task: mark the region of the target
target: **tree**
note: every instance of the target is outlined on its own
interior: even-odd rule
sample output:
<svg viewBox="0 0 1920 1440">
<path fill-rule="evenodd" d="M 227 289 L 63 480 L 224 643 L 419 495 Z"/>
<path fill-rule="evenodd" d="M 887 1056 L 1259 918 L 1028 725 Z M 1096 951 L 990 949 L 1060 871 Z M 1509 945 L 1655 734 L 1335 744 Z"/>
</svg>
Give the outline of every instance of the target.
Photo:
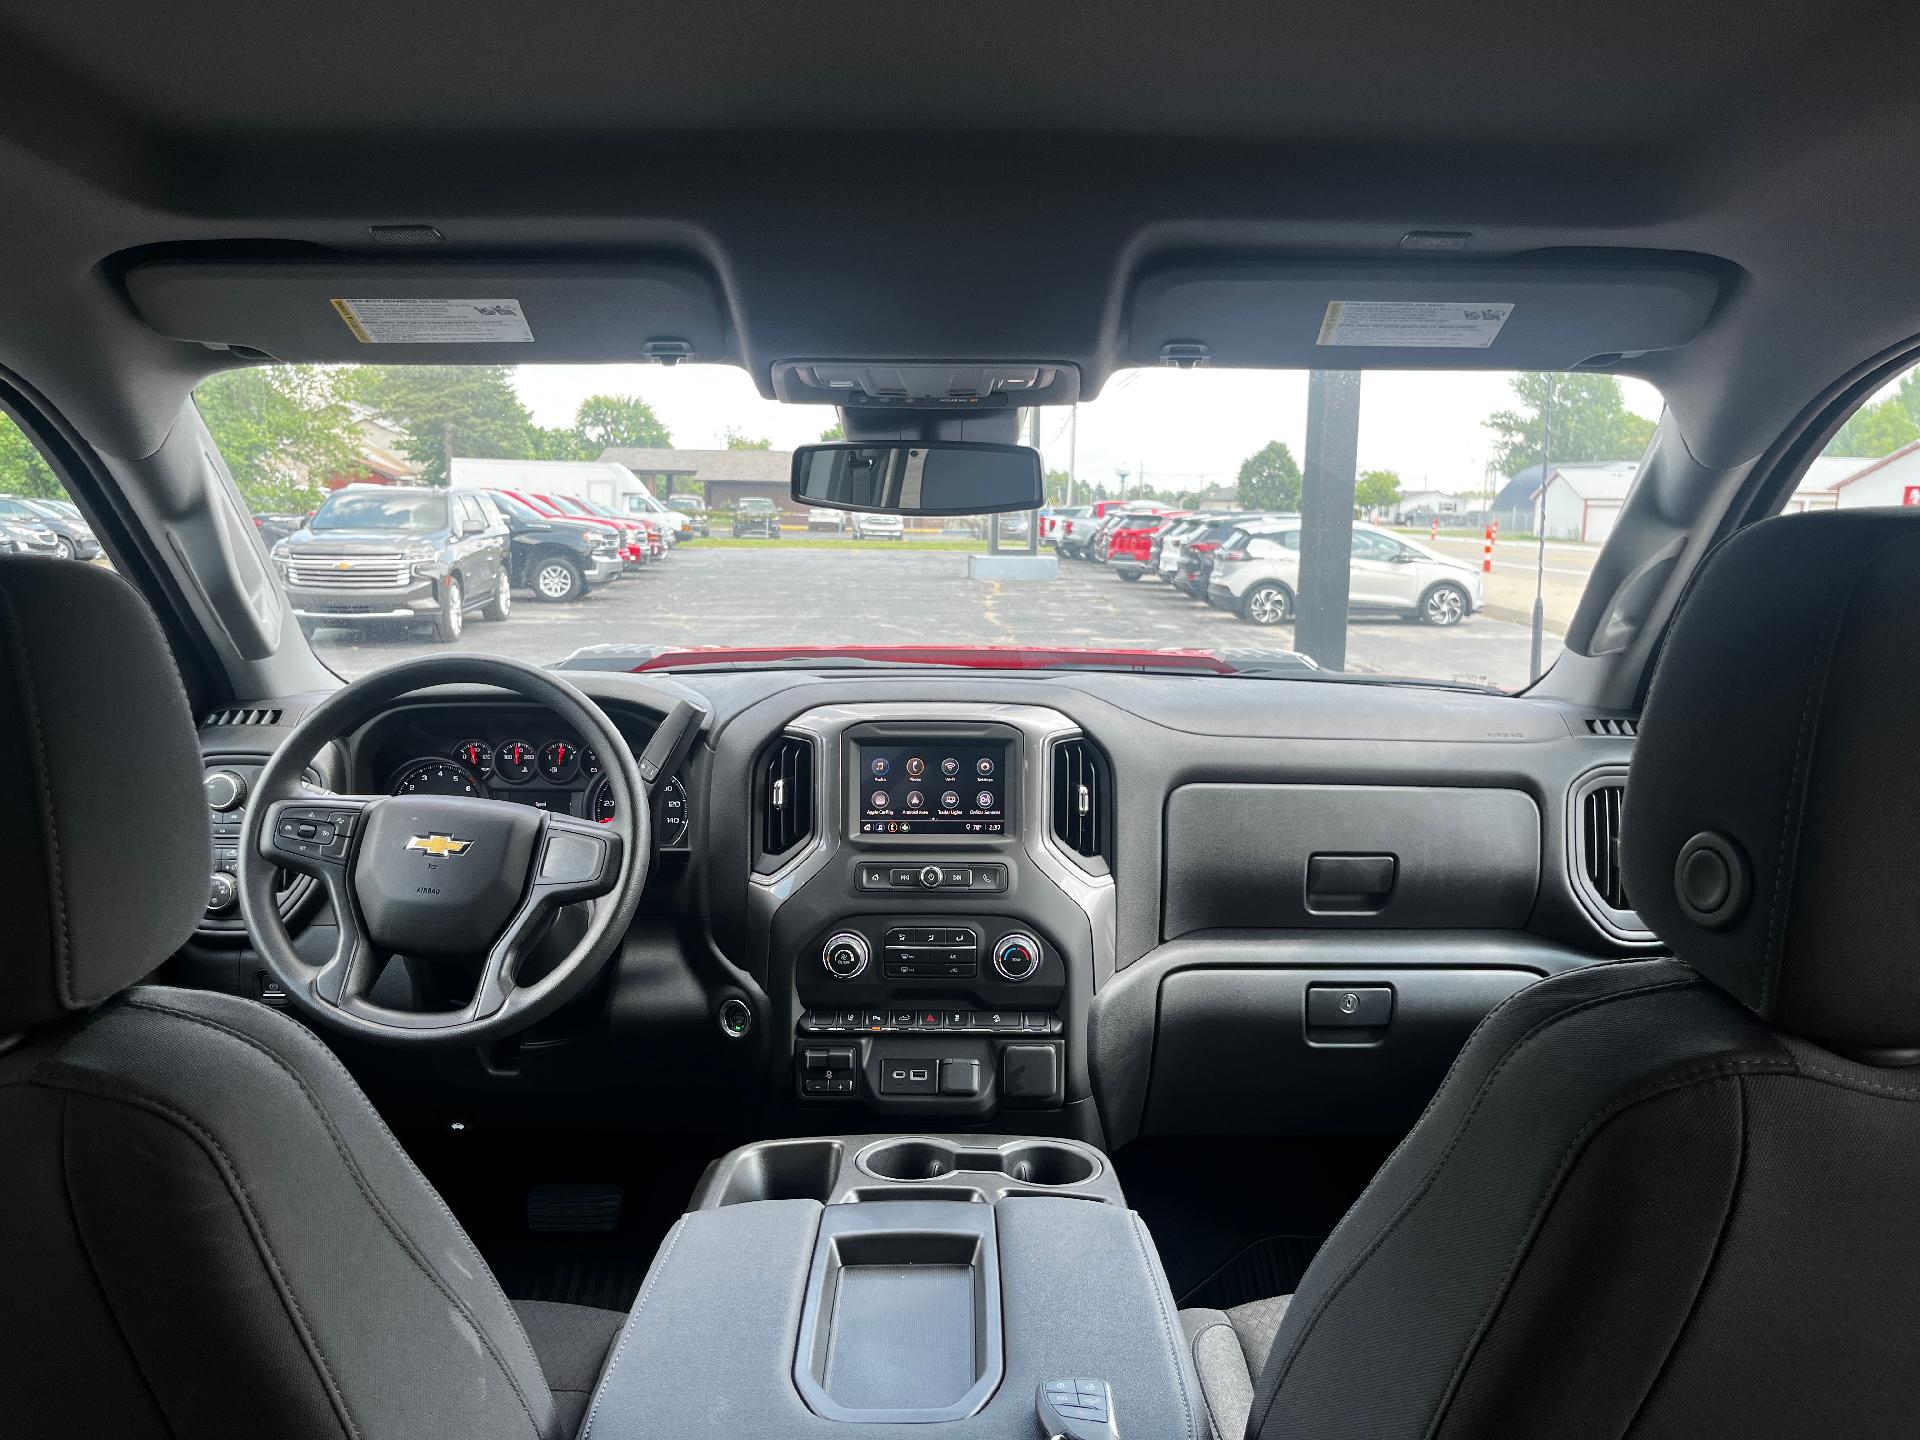
<svg viewBox="0 0 1920 1440">
<path fill-rule="evenodd" d="M 539 460 L 575 461 L 598 459 L 602 447 L 585 440 L 576 429 L 530 425 L 527 429 L 527 444 L 523 458 Z"/>
<path fill-rule="evenodd" d="M 583 458 L 597 459 L 607 448 L 668 448 L 673 444 L 668 429 L 645 400 L 631 396 L 595 395 L 582 400 L 576 412 L 574 430 L 583 448 L 593 452 Z"/>
<path fill-rule="evenodd" d="M 1494 464 L 1510 477 L 1546 458 L 1553 462 L 1636 460 L 1644 450 L 1653 432 L 1653 422 L 1626 411 L 1619 381 L 1613 376 L 1530 372 L 1514 376 L 1509 383 L 1521 408 L 1496 412 L 1482 423 L 1495 434 Z M 1552 402 L 1551 433 L 1544 436 L 1552 454 L 1542 457 L 1543 415 L 1549 396 Z"/>
<path fill-rule="evenodd" d="M 1290 512 L 1299 510 L 1302 488 L 1302 474 L 1289 448 L 1284 442 L 1272 441 L 1240 464 L 1237 479 L 1238 502 L 1247 509 L 1281 512 Z"/>
<path fill-rule="evenodd" d="M 728 426 L 724 436 L 724 448 L 735 451 L 767 451 L 772 449 L 771 439 L 751 437 L 734 427 Z"/>
<path fill-rule="evenodd" d="M 835 423 L 834 425 L 822 431 L 820 437 L 820 443 L 844 442 L 846 438 L 843 423 Z"/>
<path fill-rule="evenodd" d="M 1825 448 L 1824 454 L 1880 458 L 1920 437 L 1920 380 L 1912 373 L 1901 380 L 1895 394 L 1882 401 L 1862 407 L 1841 428 Z"/>
<path fill-rule="evenodd" d="M 27 436 L 5 414 L 0 414 L 0 492 L 31 497 L 66 499 L 66 493 L 54 472 Z"/>
<path fill-rule="evenodd" d="M 194 394 L 200 413 L 250 509 L 257 511 L 300 511 L 311 507 L 320 497 L 323 481 L 366 473 L 361 454 L 362 440 L 350 399 L 354 386 L 348 371 L 313 365 L 278 365 L 231 370 L 206 380 Z"/>
<path fill-rule="evenodd" d="M 409 459 L 421 467 L 423 484 L 448 484 L 448 442 L 454 456 L 489 458 L 533 458 L 535 443 L 531 415 L 513 388 L 510 369 L 504 366 L 409 366 L 405 367 L 368 367 L 359 371 L 355 381 L 358 397 L 408 433 L 404 448 Z"/>
<path fill-rule="evenodd" d="M 1361 473 L 1356 481 L 1355 504 L 1364 510 L 1371 512 L 1387 509 L 1398 503 L 1402 493 L 1401 478 L 1393 470 L 1370 470 Z"/>
<path fill-rule="evenodd" d="M 1045 489 L 1046 503 L 1051 506 L 1061 506 L 1067 504 L 1067 496 L 1071 487 L 1069 473 L 1063 470 L 1052 469 L 1045 472 Z"/>
</svg>

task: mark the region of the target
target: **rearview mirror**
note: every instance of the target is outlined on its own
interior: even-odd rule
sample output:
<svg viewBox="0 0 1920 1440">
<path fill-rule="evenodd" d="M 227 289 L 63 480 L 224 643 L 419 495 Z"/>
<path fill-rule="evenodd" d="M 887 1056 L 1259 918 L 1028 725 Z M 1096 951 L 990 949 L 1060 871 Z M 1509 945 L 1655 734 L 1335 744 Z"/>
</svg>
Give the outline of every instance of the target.
<svg viewBox="0 0 1920 1440">
<path fill-rule="evenodd" d="M 909 515 L 969 515 L 1034 510 L 1045 502 L 1040 452 L 1027 446 L 939 441 L 919 444 L 883 443 L 875 444 L 835 443 L 800 446 L 793 456 L 791 494 L 797 504 L 833 509 Z"/>
</svg>

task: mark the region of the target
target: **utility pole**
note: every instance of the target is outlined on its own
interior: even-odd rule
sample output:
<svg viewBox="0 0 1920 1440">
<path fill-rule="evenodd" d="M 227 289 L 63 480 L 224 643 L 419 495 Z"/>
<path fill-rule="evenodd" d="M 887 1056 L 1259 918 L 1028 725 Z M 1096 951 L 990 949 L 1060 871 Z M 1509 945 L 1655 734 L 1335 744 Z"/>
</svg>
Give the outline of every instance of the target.
<svg viewBox="0 0 1920 1440">
<path fill-rule="evenodd" d="M 1314 371 L 1309 373 L 1306 454 L 1301 511 L 1300 589 L 1293 647 L 1330 671 L 1345 669 L 1352 536 L 1362 376 L 1358 371 Z"/>
<path fill-rule="evenodd" d="M 1545 526 L 1544 519 L 1545 496 L 1549 475 L 1551 424 L 1555 376 L 1550 372 L 1546 372 L 1547 389 L 1542 411 L 1543 431 L 1540 485 L 1536 510 L 1536 592 L 1531 615 L 1530 680 L 1537 681 L 1543 672 L 1543 666 Z"/>
<path fill-rule="evenodd" d="M 1077 400 L 1070 409 L 1069 438 L 1069 462 L 1065 495 L 1065 505 L 1071 507 L 1074 503 L 1074 481 L 1077 463 Z"/>
<path fill-rule="evenodd" d="M 452 478 L 452 465 L 454 456 L 453 423 L 449 420 L 442 423 L 443 454 L 445 461 L 445 477 L 444 482 L 450 489 Z"/>
</svg>

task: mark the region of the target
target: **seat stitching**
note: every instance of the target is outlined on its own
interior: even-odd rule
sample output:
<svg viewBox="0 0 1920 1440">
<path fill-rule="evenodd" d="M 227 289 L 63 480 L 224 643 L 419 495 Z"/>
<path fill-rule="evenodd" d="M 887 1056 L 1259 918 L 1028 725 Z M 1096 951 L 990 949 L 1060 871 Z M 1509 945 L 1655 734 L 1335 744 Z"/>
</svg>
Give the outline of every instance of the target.
<svg viewBox="0 0 1920 1440">
<path fill-rule="evenodd" d="M 1169 1348 L 1174 1357 L 1175 1382 L 1180 1394 L 1186 1433 L 1190 1436 L 1197 1436 L 1193 1423 L 1194 1418 L 1191 1397 L 1187 1392 L 1184 1369 L 1180 1364 L 1180 1347 L 1176 1336 L 1178 1332 L 1168 1313 L 1164 1285 L 1156 1284 L 1152 1286 L 1157 1310 Z M 1155 1265 L 1146 1242 L 1144 1223 L 1135 1211 L 1130 1214 L 1132 1231 L 1148 1277 L 1154 1277 Z"/>
<path fill-rule="evenodd" d="M 1520 1235 L 1510 1259 L 1493 1287 L 1452 1374 L 1436 1405 L 1424 1434 L 1432 1436 L 1442 1420 L 1491 1318 L 1504 1299 L 1513 1276 L 1527 1254 L 1542 1219 L 1558 1197 L 1562 1183 L 1591 1134 L 1629 1108 L 1696 1084 L 1732 1077 L 1743 1071 L 1770 1071 L 1792 1075 L 1795 1066 L 1789 1057 L 1766 1059 L 1716 1060 L 1656 1079 L 1598 1109 L 1568 1143 Z"/>
<path fill-rule="evenodd" d="M 131 1365 L 150 1401 L 161 1424 L 172 1437 L 179 1434 L 147 1375 L 138 1351 L 127 1334 L 118 1311 L 107 1291 L 74 1205 L 70 1160 L 69 1096 L 63 1093 L 60 1097 L 60 1155 L 62 1191 L 67 1216 L 91 1280 L 114 1331 L 127 1353 Z"/>
<path fill-rule="evenodd" d="M 1450 1138 L 1421 1181 L 1367 1245 L 1345 1268 L 1310 1311 L 1285 1357 L 1269 1391 L 1258 1424 L 1249 1423 L 1251 1433 L 1263 1430 L 1294 1362 L 1314 1328 L 1358 1270 L 1376 1253 L 1434 1184 L 1468 1128 L 1479 1107 L 1506 1066 L 1547 1029 L 1584 1011 L 1606 1004 L 1706 984 L 1698 976 L 1688 975 L 1593 997 L 1543 1017 L 1513 1043 L 1490 1070 L 1463 1113 Z M 1333 1233 L 1336 1237 L 1347 1222 L 1345 1218 Z M 1348 1210 L 1349 1219 L 1358 1207 Z"/>
<path fill-rule="evenodd" d="M 21 674 L 20 696 L 29 722 L 51 873 L 50 899 L 56 920 L 58 941 L 55 952 L 61 994 L 69 1010 L 82 1003 L 75 997 L 71 972 L 71 931 L 65 899 L 58 818 L 53 802 L 52 780 L 31 657 L 11 599 L 6 599 L 0 605 Z"/>
<path fill-rule="evenodd" d="M 1676 1329 L 1660 1366 L 1621 1432 L 1623 1439 L 1633 1433 L 1652 1398 L 1669 1372 L 1681 1343 L 1693 1321 L 1723 1253 L 1737 1212 L 1749 1154 L 1747 1081 L 1743 1078 L 1738 1081 L 1740 1151 L 1736 1162 L 1734 1178 L 1723 1217 L 1712 1250 L 1702 1271 L 1684 1318 Z"/>
<path fill-rule="evenodd" d="M 685 1229 L 688 1216 L 683 1216 L 673 1227 L 665 1241 L 616 1343 L 612 1356 L 598 1382 L 586 1420 L 579 1433 L 579 1440 L 589 1440 L 601 1402 L 623 1356 L 629 1338 L 637 1327 L 636 1322 L 646 1306 L 659 1276 L 665 1272 L 672 1252 Z"/>
<path fill-rule="evenodd" d="M 1197 1374 L 1200 1359 L 1199 1348 L 1201 1339 L 1214 1330 L 1223 1329 L 1228 1331 L 1236 1352 L 1240 1351 L 1240 1344 L 1229 1323 L 1222 1321 L 1216 1321 L 1205 1325 L 1193 1335 L 1190 1347 Z M 1220 1440 L 1233 1440 L 1225 1434 L 1216 1414 L 1212 1398 L 1202 1376 L 1200 1386 L 1202 1402 L 1206 1409 L 1211 1432 Z"/>
<path fill-rule="evenodd" d="M 357 1437 L 361 1433 L 331 1367 L 294 1294 L 253 1207 L 251 1195 L 220 1141 L 190 1116 L 150 1097 L 127 1095 L 70 1079 L 61 1081 L 60 1089 L 144 1110 L 167 1119 L 197 1139 L 221 1171 L 259 1251 L 271 1273 L 277 1289 L 332 1400 L 343 1431 Z"/>
<path fill-rule="evenodd" d="M 395 1241 L 449 1303 L 457 1308 L 473 1328 L 480 1341 L 503 1374 L 523 1408 L 537 1437 L 542 1428 L 521 1385 L 471 1308 L 425 1260 L 414 1243 L 390 1215 L 366 1179 L 318 1098 L 302 1076 L 262 1042 L 219 1022 L 156 1003 L 129 998 L 124 1001 L 125 1006 L 179 1019 L 222 1033 L 258 1051 L 288 1075 L 300 1089 L 331 1140 L 339 1158 L 369 1206 Z M 492 1276 L 483 1262 L 480 1273 Z M 518 1327 L 517 1315 L 512 1321 Z"/>
<path fill-rule="evenodd" d="M 512 1302 L 507 1298 L 494 1273 L 444 1199 L 393 1134 L 376 1107 L 367 1100 L 357 1081 L 337 1055 L 301 1024 L 274 1011 L 263 1011 L 286 1025 L 289 1034 L 308 1047 L 308 1053 L 335 1073 L 348 1087 L 350 1094 L 358 1101 L 363 1118 L 369 1118 L 457 1236 L 465 1244 L 467 1256 L 474 1262 L 474 1273 L 488 1285 L 529 1352 L 538 1356 Z M 125 1003 L 195 1018 L 258 1047 L 259 1042 L 217 1021 L 130 997 Z"/>
</svg>

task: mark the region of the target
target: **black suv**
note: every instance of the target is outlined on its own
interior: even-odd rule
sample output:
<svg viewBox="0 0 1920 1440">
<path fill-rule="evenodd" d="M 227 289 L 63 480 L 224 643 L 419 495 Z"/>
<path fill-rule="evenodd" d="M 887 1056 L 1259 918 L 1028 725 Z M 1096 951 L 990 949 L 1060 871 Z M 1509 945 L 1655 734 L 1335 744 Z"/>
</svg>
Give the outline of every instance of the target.
<svg viewBox="0 0 1920 1440">
<path fill-rule="evenodd" d="M 463 633 L 466 611 L 477 606 L 484 620 L 504 621 L 510 612 L 509 529 L 498 510 L 483 495 L 431 488 L 354 485 L 331 494 L 304 527 L 272 547 L 272 557 L 303 629 L 310 631 L 322 624 L 430 623 L 436 639 L 449 644 Z"/>
<path fill-rule="evenodd" d="M 619 576 L 624 568 L 616 531 L 601 525 L 570 523 L 565 519 L 542 515 L 503 491 L 478 491 L 498 509 L 510 531 L 510 572 L 513 586 L 530 589 L 537 600 L 553 602 L 579 599 L 591 588 Z"/>
<path fill-rule="evenodd" d="M 780 510 L 771 500 L 761 497 L 745 497 L 736 502 L 732 523 L 732 533 L 736 538 L 752 536 L 774 540 L 780 539 Z"/>
</svg>

